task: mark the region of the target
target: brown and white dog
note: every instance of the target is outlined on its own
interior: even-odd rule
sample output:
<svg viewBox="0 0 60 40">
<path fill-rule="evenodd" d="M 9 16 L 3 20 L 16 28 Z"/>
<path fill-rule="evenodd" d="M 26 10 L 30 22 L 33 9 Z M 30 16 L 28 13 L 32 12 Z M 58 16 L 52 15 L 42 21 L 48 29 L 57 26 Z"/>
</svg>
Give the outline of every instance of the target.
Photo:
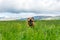
<svg viewBox="0 0 60 40">
<path fill-rule="evenodd" d="M 32 17 L 31 17 L 27 18 L 27 20 L 28 26 L 33 27 L 34 27 L 34 18 Z"/>
</svg>

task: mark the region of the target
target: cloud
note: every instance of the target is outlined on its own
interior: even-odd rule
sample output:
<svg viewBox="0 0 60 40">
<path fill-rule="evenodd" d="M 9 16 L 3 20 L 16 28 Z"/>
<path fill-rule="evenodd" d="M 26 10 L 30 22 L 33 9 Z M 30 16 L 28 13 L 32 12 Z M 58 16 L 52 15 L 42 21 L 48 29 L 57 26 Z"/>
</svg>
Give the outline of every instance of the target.
<svg viewBox="0 0 60 40">
<path fill-rule="evenodd" d="M 10 12 L 14 13 L 25 12 L 34 12 L 47 11 L 59 11 L 60 13 L 60 0 L 0 0 L 0 12 Z"/>
<path fill-rule="evenodd" d="M 14 20 L 17 19 L 30 17 L 37 16 L 60 16 L 60 0 L 0 0 L 0 20 L 9 20 L 7 19 L 12 20 L 10 19 Z M 37 14 L 38 13 L 40 14 Z"/>
</svg>

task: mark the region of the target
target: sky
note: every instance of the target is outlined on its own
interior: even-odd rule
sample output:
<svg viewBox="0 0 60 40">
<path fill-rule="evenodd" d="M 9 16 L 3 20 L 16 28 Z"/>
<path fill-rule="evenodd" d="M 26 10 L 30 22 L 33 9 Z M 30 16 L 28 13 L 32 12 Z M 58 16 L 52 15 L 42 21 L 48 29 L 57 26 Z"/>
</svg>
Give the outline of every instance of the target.
<svg viewBox="0 0 60 40">
<path fill-rule="evenodd" d="M 33 16 L 39 16 L 37 15 L 42 16 L 60 16 L 60 0 L 0 0 L 0 17 L 5 17 L 10 18 L 8 17 L 12 18 L 10 17 L 17 18 L 15 17 L 20 18 L 21 18 Z"/>
</svg>

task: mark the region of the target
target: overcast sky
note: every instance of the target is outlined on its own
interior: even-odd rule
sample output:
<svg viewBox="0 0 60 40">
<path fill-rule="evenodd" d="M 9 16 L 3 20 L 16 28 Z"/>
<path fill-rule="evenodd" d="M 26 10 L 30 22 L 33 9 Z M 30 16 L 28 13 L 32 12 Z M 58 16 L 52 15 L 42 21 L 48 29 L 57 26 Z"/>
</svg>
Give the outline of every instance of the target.
<svg viewBox="0 0 60 40">
<path fill-rule="evenodd" d="M 12 17 L 10 16 L 18 17 L 16 16 L 23 17 L 33 16 L 40 15 L 44 15 L 45 16 L 49 15 L 53 16 L 60 15 L 60 0 L 0 0 L 0 17 Z"/>
</svg>

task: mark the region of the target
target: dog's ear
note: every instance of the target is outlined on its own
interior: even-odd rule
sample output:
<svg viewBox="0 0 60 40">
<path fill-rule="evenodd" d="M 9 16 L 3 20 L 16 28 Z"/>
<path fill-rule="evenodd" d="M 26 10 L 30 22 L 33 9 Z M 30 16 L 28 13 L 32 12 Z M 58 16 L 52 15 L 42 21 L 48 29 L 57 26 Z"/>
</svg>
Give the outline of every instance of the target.
<svg viewBox="0 0 60 40">
<path fill-rule="evenodd" d="M 35 18 L 31 17 L 31 20 L 34 21 L 34 19 Z"/>
<path fill-rule="evenodd" d="M 28 17 L 27 19 L 29 19 Z"/>
<path fill-rule="evenodd" d="M 31 18 L 34 20 L 34 17 Z"/>
<path fill-rule="evenodd" d="M 27 18 L 27 21 L 31 20 L 29 19 L 31 18 Z"/>
</svg>

